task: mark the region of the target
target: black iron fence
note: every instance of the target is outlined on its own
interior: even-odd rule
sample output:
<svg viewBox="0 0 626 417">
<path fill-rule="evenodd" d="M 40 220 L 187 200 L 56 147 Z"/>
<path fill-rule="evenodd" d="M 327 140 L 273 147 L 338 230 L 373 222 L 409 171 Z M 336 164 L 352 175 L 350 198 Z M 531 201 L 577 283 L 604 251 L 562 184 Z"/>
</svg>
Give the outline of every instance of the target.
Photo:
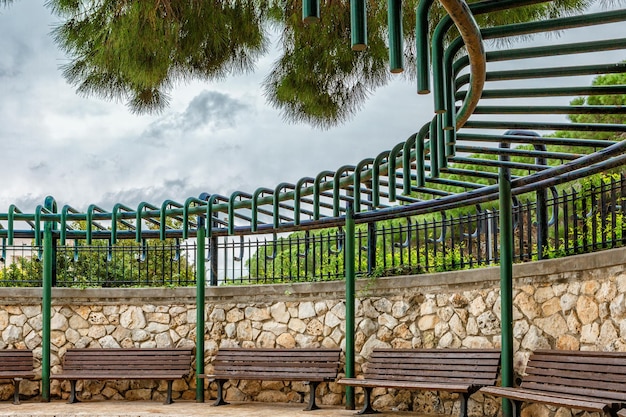
<svg viewBox="0 0 626 417">
<path fill-rule="evenodd" d="M 429 218 L 408 218 L 382 223 L 357 226 L 355 255 L 357 276 L 389 276 L 466 269 L 499 263 L 499 212 L 495 206 L 432 214 Z M 513 210 L 514 242 L 514 262 L 520 262 L 573 255 L 622 246 L 626 244 L 624 213 L 626 205 L 626 178 L 621 175 L 605 177 L 600 181 L 584 183 L 576 189 L 548 190 L 540 194 L 515 199 Z M 211 285 L 343 280 L 345 247 L 343 230 L 335 228 L 315 231 L 298 232 L 283 236 L 254 236 L 217 238 L 217 250 L 206 249 L 207 281 Z M 61 287 L 92 286 L 107 287 L 141 286 L 195 286 L 196 244 L 194 240 L 179 242 L 149 241 L 145 243 L 124 242 L 111 246 L 107 242 L 97 241 L 91 245 L 57 246 L 53 285 Z M 41 249 L 28 243 L 20 246 L 3 246 L 0 261 L 0 286 L 41 286 Z"/>
</svg>

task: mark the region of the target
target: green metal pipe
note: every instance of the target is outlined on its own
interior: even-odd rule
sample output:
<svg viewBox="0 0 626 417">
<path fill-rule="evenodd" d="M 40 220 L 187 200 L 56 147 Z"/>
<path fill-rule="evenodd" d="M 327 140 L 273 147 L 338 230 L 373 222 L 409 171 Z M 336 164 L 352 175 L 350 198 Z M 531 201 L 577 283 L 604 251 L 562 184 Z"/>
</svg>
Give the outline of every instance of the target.
<svg viewBox="0 0 626 417">
<path fill-rule="evenodd" d="M 365 0 L 350 0 L 351 31 L 351 38 L 352 50 L 357 51 L 364 51 L 367 47 L 367 9 Z"/>
<path fill-rule="evenodd" d="M 582 156 L 581 154 L 575 154 L 560 152 L 545 152 L 534 150 L 512 149 L 503 150 L 503 149 L 475 146 L 468 146 L 458 145 L 458 151 L 461 152 L 473 154 L 490 154 L 501 155 L 505 154 L 510 156 L 531 157 L 540 157 L 549 159 L 570 160 L 574 160 Z M 543 165 L 535 163 L 537 167 Z"/>
<path fill-rule="evenodd" d="M 460 37 L 456 37 L 445 50 L 443 61 L 443 69 L 444 73 L 443 78 L 443 87 L 444 89 L 442 93 L 445 99 L 444 104 L 446 111 L 445 113 L 443 129 L 446 130 L 454 130 L 456 126 L 456 117 L 457 111 L 455 99 L 455 77 L 458 75 L 455 71 L 454 62 L 454 58 L 463 46 L 463 39 Z M 471 74 L 467 74 L 469 84 L 471 80 Z"/>
<path fill-rule="evenodd" d="M 264 194 L 269 195 L 273 195 L 274 190 L 267 188 L 257 188 L 254 192 L 252 196 L 251 217 L 251 231 L 256 232 L 258 228 L 259 201 L 258 201 L 260 196 Z M 279 218 L 278 213 L 274 211 L 273 218 L 276 222 Z M 275 210 L 279 207 L 273 204 L 274 210 Z"/>
<path fill-rule="evenodd" d="M 623 49 L 626 44 L 626 37 L 619 39 L 614 39 L 598 41 L 592 41 L 568 44 L 535 47 L 522 48 L 487 52 L 486 57 L 488 62 L 498 62 L 518 59 L 546 57 L 561 55 L 577 54 L 597 52 Z M 461 58 L 458 61 L 460 65 L 464 63 L 465 59 Z"/>
<path fill-rule="evenodd" d="M 444 67 L 444 44 L 446 35 L 448 31 L 453 25 L 454 22 L 450 16 L 445 16 L 436 27 L 433 33 L 433 39 L 431 43 L 431 51 L 433 71 L 432 71 L 434 94 L 434 113 L 443 113 L 446 109 L 445 89 L 444 87 L 445 83 L 444 78 L 445 74 Z"/>
<path fill-rule="evenodd" d="M 234 222 L 235 216 L 235 212 L 236 208 L 235 205 L 237 198 L 242 199 L 240 198 L 245 198 L 252 201 L 252 195 L 248 193 L 241 191 L 236 191 L 231 194 L 229 199 L 228 208 L 228 234 L 233 235 L 235 226 Z"/>
<path fill-rule="evenodd" d="M 551 97 L 560 96 L 579 96 L 583 95 L 587 96 L 594 95 L 621 95 L 626 94 L 626 86 L 580 86 L 558 87 L 506 89 L 484 90 L 482 98 L 487 99 L 516 98 Z M 466 91 L 460 91 L 455 94 L 456 99 L 464 99 L 466 95 Z"/>
<path fill-rule="evenodd" d="M 430 70 L 428 34 L 429 32 L 429 25 L 428 14 L 434 0 L 421 0 L 417 6 L 416 17 L 416 44 L 417 78 L 417 88 L 418 94 L 430 94 Z"/>
<path fill-rule="evenodd" d="M 166 240 L 166 232 L 168 227 L 167 223 L 168 211 L 168 207 L 183 208 L 183 205 L 179 203 L 172 200 L 166 200 L 162 203 L 160 212 L 159 223 L 160 240 L 162 241 Z"/>
<path fill-rule="evenodd" d="M 530 130 L 555 130 L 570 131 L 575 127 L 575 131 L 600 132 L 626 132 L 626 125 L 622 124 L 603 124 L 577 123 L 575 126 L 570 123 L 540 122 L 528 122 L 512 121 L 469 121 L 463 128 L 488 129 L 502 129 L 513 130 L 517 129 Z"/>
<path fill-rule="evenodd" d="M 387 161 L 389 157 L 390 151 L 384 151 L 379 154 L 375 159 L 372 169 L 372 199 L 373 207 L 375 208 L 380 206 L 380 181 L 381 167 L 384 161 Z"/>
<path fill-rule="evenodd" d="M 61 215 L 60 230 L 60 243 L 63 247 L 66 243 L 67 226 L 68 227 L 67 221 L 68 213 L 78 213 L 78 211 L 67 205 L 65 205 L 62 209 Z"/>
<path fill-rule="evenodd" d="M 389 46 L 389 53 L 390 73 L 400 73 L 404 70 L 403 47 L 403 38 L 402 11 L 402 0 L 388 0 L 388 24 Z"/>
<path fill-rule="evenodd" d="M 511 143 L 545 144 L 547 145 L 552 144 L 557 145 L 589 147 L 596 148 L 605 148 L 618 142 L 613 141 L 571 138 L 529 137 L 527 137 L 512 135 L 497 135 L 475 134 L 461 133 L 457 135 L 457 140 L 465 140 L 473 142 L 487 142 L 498 143 L 505 139 Z"/>
<path fill-rule="evenodd" d="M 439 131 L 437 128 L 437 115 L 435 115 L 432 120 L 430 124 L 429 131 L 430 155 L 431 167 L 431 177 L 438 177 L 440 174 L 439 156 L 438 137 Z"/>
<path fill-rule="evenodd" d="M 14 242 L 14 220 L 15 212 L 19 210 L 17 208 L 15 205 L 11 204 L 9 207 L 7 215 L 7 238 L 8 244 L 9 246 L 13 246 Z"/>
<path fill-rule="evenodd" d="M 197 315 L 196 320 L 196 402 L 204 402 L 204 379 L 199 377 L 204 371 L 204 354 L 205 324 L 205 285 L 206 279 L 205 256 L 205 240 L 206 236 L 205 225 L 205 219 L 198 215 L 196 241 L 197 239 L 196 252 L 196 311 Z"/>
<path fill-rule="evenodd" d="M 205 206 L 206 202 L 197 198 L 193 197 L 188 197 L 184 204 L 183 211 L 182 217 L 183 215 L 183 223 L 182 238 L 185 239 L 189 238 L 189 224 L 190 208 L 193 203 L 197 206 Z"/>
<path fill-rule="evenodd" d="M 398 156 L 404 147 L 404 143 L 399 143 L 391 150 L 389 156 L 387 165 L 388 167 L 388 190 L 389 194 L 388 199 L 391 203 L 396 201 L 396 186 L 397 180 L 396 175 L 396 171 Z"/>
<path fill-rule="evenodd" d="M 120 215 L 120 211 L 123 210 L 127 212 L 132 212 L 132 209 L 118 202 L 113 208 L 111 215 L 111 244 L 115 244 L 117 242 L 118 224 L 118 220 Z"/>
<path fill-rule="evenodd" d="M 524 79 L 529 79 L 572 76 L 589 75 L 602 75 L 612 73 L 622 73 L 626 72 L 626 63 L 603 63 L 605 64 L 584 65 L 580 66 L 545 68 L 533 68 L 525 69 L 488 72 L 486 81 L 506 81 Z M 469 74 L 463 74 L 455 79 L 455 88 L 458 89 L 469 82 Z"/>
<path fill-rule="evenodd" d="M 320 0 L 303 0 L 302 5 L 302 19 L 304 23 L 314 23 L 320 20 Z"/>
<path fill-rule="evenodd" d="M 487 28 L 482 31 L 484 39 L 491 39 L 499 37 L 530 34 L 542 32 L 554 31 L 596 25 L 605 25 L 611 23 L 619 23 L 626 19 L 626 9 L 620 10 L 612 10 L 604 12 L 588 14 L 583 14 L 559 18 L 529 22 L 525 22 Z"/>
<path fill-rule="evenodd" d="M 588 105 L 582 106 L 533 106 L 479 106 L 475 109 L 474 114 L 591 114 L 595 115 L 604 114 L 626 114 L 626 106 L 615 105 L 599 106 Z"/>
<path fill-rule="evenodd" d="M 303 177 L 297 181 L 296 186 L 294 192 L 294 224 L 299 226 L 300 222 L 300 216 L 301 212 L 300 208 L 301 206 L 302 188 L 307 184 L 315 184 L 315 179 L 311 177 Z"/>
<path fill-rule="evenodd" d="M 444 114 L 437 114 L 435 118 L 437 123 L 436 130 L 437 128 L 437 140 L 436 144 L 438 148 L 438 156 L 439 162 L 438 162 L 440 169 L 447 168 L 446 148 L 445 137 L 445 132 L 443 128 L 443 124 Z"/>
<path fill-rule="evenodd" d="M 354 211 L 351 203 L 348 203 L 346 208 L 345 223 L 345 272 L 346 294 L 346 308 L 345 351 L 345 374 L 347 378 L 355 378 L 355 234 Z M 355 409 L 354 387 L 346 387 L 346 409 Z"/>
<path fill-rule="evenodd" d="M 331 171 L 326 170 L 319 173 L 315 178 L 313 186 L 313 194 L 314 208 L 313 206 L 314 217 L 313 215 L 314 220 L 319 220 L 320 216 L 320 200 L 322 188 L 322 181 L 329 177 L 334 178 L 335 173 Z M 332 183 L 334 185 L 334 181 L 323 181 L 324 184 Z"/>
<path fill-rule="evenodd" d="M 511 182 L 509 170 L 505 168 L 500 168 L 499 173 L 500 230 L 501 235 L 500 252 L 501 321 L 501 385 L 505 387 L 512 387 L 514 382 L 513 357 L 513 320 L 512 305 L 513 301 L 512 290 L 513 268 L 513 230 L 512 213 Z M 502 398 L 503 417 L 512 417 L 513 413 L 510 400 Z"/>
<path fill-rule="evenodd" d="M 227 197 L 217 194 L 211 194 L 207 201 L 206 213 L 207 225 L 207 236 L 212 238 L 213 233 L 214 219 L 218 212 L 218 211 L 214 209 L 214 204 L 220 200 L 226 203 L 230 202 Z M 225 207 L 229 207 L 229 205 Z"/>
<path fill-rule="evenodd" d="M 54 263 L 53 252 L 54 254 L 53 239 L 54 222 L 46 220 L 44 225 L 43 252 L 42 285 L 42 352 L 41 363 L 42 371 L 41 381 L 42 391 L 41 393 L 43 401 L 50 402 L 50 382 L 51 360 L 51 325 L 52 309 L 51 305 L 52 301 L 52 286 Z M 56 203 L 52 197 L 47 196 L 44 204 L 46 212 L 56 213 Z"/>
<path fill-rule="evenodd" d="M 290 183 L 279 183 L 275 188 L 273 195 L 273 224 L 274 228 L 278 229 L 280 225 L 280 199 L 279 197 L 282 190 L 287 189 L 295 190 L 295 185 Z M 294 218 L 295 216 L 295 207 L 294 210 Z"/>
<path fill-rule="evenodd" d="M 415 158 L 416 164 L 416 185 L 420 187 L 424 186 L 425 182 L 425 139 L 430 129 L 429 124 L 425 124 L 420 130 L 416 139 L 416 154 Z"/>
<path fill-rule="evenodd" d="M 412 148 L 416 147 L 417 138 L 418 134 L 413 134 L 408 138 L 403 147 L 402 157 L 403 159 L 403 194 L 407 195 L 410 194 L 411 186 L 411 157 L 413 156 L 411 150 Z"/>
<path fill-rule="evenodd" d="M 366 158 L 359 162 L 356 166 L 353 174 L 354 180 L 353 192 L 354 212 L 361 212 L 361 190 L 362 174 L 365 170 L 367 166 L 373 166 L 374 162 L 374 158 Z"/>
<path fill-rule="evenodd" d="M 140 202 L 136 211 L 135 216 L 135 239 L 137 243 L 141 243 L 142 241 L 143 214 L 146 208 L 152 210 L 157 210 L 157 207 L 149 203 L 145 202 Z M 91 233 L 88 228 L 88 235 L 92 234 Z M 160 211 L 156 213 L 158 213 L 160 217 Z M 149 219 L 149 216 L 145 217 Z M 88 226 L 89 224 L 92 222 L 88 222 Z"/>
<path fill-rule="evenodd" d="M 349 165 L 344 165 L 337 170 L 334 174 L 333 179 L 333 216 L 337 218 L 340 214 L 340 189 L 341 191 L 340 181 L 345 171 L 347 177 L 349 177 L 348 171 L 355 172 L 355 166 Z"/>
</svg>

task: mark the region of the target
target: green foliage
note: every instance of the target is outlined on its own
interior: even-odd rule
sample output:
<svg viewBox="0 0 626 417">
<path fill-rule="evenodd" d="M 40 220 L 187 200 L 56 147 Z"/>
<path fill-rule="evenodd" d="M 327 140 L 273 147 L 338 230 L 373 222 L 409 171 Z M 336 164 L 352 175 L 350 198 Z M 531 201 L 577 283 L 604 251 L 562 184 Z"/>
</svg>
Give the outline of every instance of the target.
<svg viewBox="0 0 626 417">
<path fill-rule="evenodd" d="M 387 15 L 386 2 L 372 0 L 368 2 L 368 49 L 362 53 L 354 53 L 350 48 L 349 0 L 321 0 L 321 21 L 307 26 L 301 20 L 301 1 L 281 0 L 186 1 L 158 0 L 135 1 L 125 0 L 50 0 L 47 5 L 64 20 L 53 32 L 56 43 L 71 56 L 71 62 L 64 66 L 64 76 L 85 95 L 125 101 L 133 112 L 142 113 L 160 111 L 168 105 L 168 93 L 177 82 L 195 79 L 210 81 L 229 75 L 251 70 L 258 58 L 266 53 L 268 40 L 266 29 L 273 25 L 280 30 L 282 54 L 264 83 L 264 89 L 270 103 L 280 109 L 286 119 L 325 128 L 343 122 L 358 110 L 372 91 L 388 82 L 390 78 L 387 69 Z M 558 0 L 477 16 L 478 23 L 483 27 L 551 18 L 577 13 L 595 1 L 591 0 Z M 415 11 L 419 0 L 409 0 L 402 3 L 407 77 L 415 76 Z M 441 6 L 435 1 L 430 17 L 433 27 L 443 14 Z M 2 0 L 6 6 L 12 0 Z"/>
<path fill-rule="evenodd" d="M 38 261 L 35 254 L 32 254 L 35 256 L 31 259 L 24 257 L 16 257 L 11 264 L 0 270 L 0 286 L 17 287 L 36 287 L 41 286 L 42 268 L 42 262 Z"/>
<path fill-rule="evenodd" d="M 82 245 L 76 248 L 68 247 L 58 247 L 56 259 L 56 286 L 81 288 L 90 287 L 161 287 L 166 286 L 171 287 L 191 285 L 195 284 L 195 269 L 184 253 L 175 253 L 173 240 L 159 241 L 147 241 L 145 248 L 131 241 L 122 241 L 109 249 L 108 242 L 96 239 L 90 246 Z M 18 257 L 11 263 L 0 270 L 0 285 L 9 286 L 41 286 L 42 278 L 42 264 L 34 252 L 32 257 Z M 147 254 L 144 259 L 142 251 Z"/>
</svg>

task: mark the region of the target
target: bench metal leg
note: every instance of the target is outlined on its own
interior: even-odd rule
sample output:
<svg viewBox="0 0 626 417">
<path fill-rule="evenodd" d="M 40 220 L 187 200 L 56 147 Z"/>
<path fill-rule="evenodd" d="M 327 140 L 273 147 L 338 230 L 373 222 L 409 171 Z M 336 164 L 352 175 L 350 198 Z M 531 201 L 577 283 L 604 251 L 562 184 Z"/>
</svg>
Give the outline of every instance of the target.
<svg viewBox="0 0 626 417">
<path fill-rule="evenodd" d="M 513 417 L 519 417 L 520 415 L 521 405 L 522 401 L 510 400 L 512 407 L 512 409 Z"/>
<path fill-rule="evenodd" d="M 359 415 L 380 413 L 378 411 L 374 410 L 371 404 L 371 392 L 373 388 L 374 387 L 363 387 L 364 393 L 364 405 L 362 409 L 358 412 L 355 414 Z"/>
<path fill-rule="evenodd" d="M 224 400 L 224 392 L 223 385 L 225 384 L 226 380 L 216 380 L 215 382 L 216 382 L 218 387 L 217 398 L 215 402 L 212 404 L 215 406 L 225 405 L 230 404 Z"/>
<path fill-rule="evenodd" d="M 20 383 L 22 379 L 20 378 L 14 378 L 14 389 L 13 404 L 17 404 L 16 405 L 20 404 L 19 395 L 19 391 Z"/>
<path fill-rule="evenodd" d="M 468 403 L 469 393 L 461 393 L 461 398 L 460 411 L 459 416 L 462 417 L 468 417 L 468 406 L 467 408 Z"/>
<path fill-rule="evenodd" d="M 310 393 L 309 402 L 307 408 L 304 409 L 304 411 L 309 411 L 319 409 L 319 408 L 316 403 L 316 391 L 317 387 L 320 383 L 315 381 L 310 381 L 309 383 L 310 389 Z"/>
<path fill-rule="evenodd" d="M 165 401 L 164 404 L 171 404 L 174 402 L 172 398 L 172 392 L 173 380 L 168 380 L 167 383 L 168 383 L 167 392 L 167 396 Z"/>
<path fill-rule="evenodd" d="M 68 403 L 71 404 L 79 402 L 78 398 L 77 400 L 76 390 L 76 386 L 77 380 L 70 380 L 71 389 L 70 396 L 68 400 Z"/>
</svg>

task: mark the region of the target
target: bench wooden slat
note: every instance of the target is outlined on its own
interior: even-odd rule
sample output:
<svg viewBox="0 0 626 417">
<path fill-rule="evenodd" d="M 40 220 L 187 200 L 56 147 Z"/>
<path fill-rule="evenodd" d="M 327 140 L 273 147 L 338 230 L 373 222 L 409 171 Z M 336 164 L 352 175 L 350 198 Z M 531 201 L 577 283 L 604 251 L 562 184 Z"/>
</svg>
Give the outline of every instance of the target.
<svg viewBox="0 0 626 417">
<path fill-rule="evenodd" d="M 365 403 L 360 413 L 365 414 L 376 411 L 371 406 L 371 390 L 375 387 L 453 392 L 462 394 L 460 416 L 467 416 L 467 397 L 484 385 L 494 385 L 497 379 L 500 362 L 500 351 L 493 349 L 374 349 L 364 368 L 363 378 L 344 378 L 339 380 L 337 384 L 359 387 L 363 388 L 365 393 Z"/>
<path fill-rule="evenodd" d="M 426 381 L 422 383 L 419 381 L 407 381 L 384 379 L 369 379 L 347 378 L 343 378 L 338 381 L 341 385 L 345 385 L 363 387 L 374 387 L 393 388 L 436 391 L 441 391 L 461 393 L 468 392 L 472 385 L 464 384 L 459 384 L 431 381 Z"/>
<path fill-rule="evenodd" d="M 555 385 L 529 382 L 524 384 L 524 388 L 564 394 L 574 394 L 579 396 L 592 397 L 596 398 L 598 401 L 605 400 L 626 402 L 626 393 L 617 391 L 612 391 L 575 386 Z M 623 384 L 620 389 L 624 389 Z"/>
<path fill-rule="evenodd" d="M 35 378 L 35 374 L 33 370 L 34 365 L 33 363 L 34 359 L 32 350 L 28 349 L 2 349 L 0 352 L 0 379 L 5 380 L 13 380 L 14 390 L 13 402 L 19 405 L 19 389 L 21 380 L 26 379 L 31 379 Z"/>
<path fill-rule="evenodd" d="M 610 405 L 605 402 L 601 402 L 595 401 L 574 399 L 569 396 L 559 396 L 546 393 L 518 388 L 498 387 L 484 387 L 479 391 L 485 394 L 491 394 L 508 398 L 520 401 L 537 402 L 557 406 L 563 406 L 583 410 L 601 412 L 607 411 Z"/>
<path fill-rule="evenodd" d="M 91 348 L 84 348 L 80 349 L 67 349 L 63 359 L 63 372 L 50 375 L 50 379 L 59 379 L 70 380 L 71 386 L 70 403 L 77 402 L 76 395 L 76 380 L 103 380 L 112 379 L 141 380 L 145 379 L 164 380 L 168 381 L 168 391 L 165 403 L 172 403 L 172 380 L 181 379 L 191 371 L 192 349 L 171 348 L 150 348 L 146 349 L 134 348 L 103 349 Z"/>
<path fill-rule="evenodd" d="M 558 376 L 589 381 L 593 380 L 603 382 L 619 382 L 623 383 L 626 382 L 626 374 L 622 374 L 620 370 L 615 367 L 606 366 L 608 367 L 599 367 L 593 370 L 580 370 L 560 367 L 556 369 L 534 368 L 530 374 L 535 375 L 538 377 L 550 377 L 555 375 L 555 371 L 558 371 Z"/>
<path fill-rule="evenodd" d="M 238 366 L 233 366 L 229 368 L 214 368 L 214 373 L 221 373 L 228 374 L 239 373 L 241 374 L 262 372 L 290 376 L 290 374 L 304 374 L 313 376 L 316 375 L 336 375 L 337 373 L 336 369 L 329 368 L 309 369 L 300 367 L 282 366 L 278 366 L 270 368 L 257 366 L 247 367 L 243 364 Z"/>
<path fill-rule="evenodd" d="M 604 412 L 612 410 L 616 411 L 626 400 L 626 392 L 624 388 L 626 381 L 626 352 L 563 351 L 557 350 L 540 350 L 531 354 L 526 369 L 526 373 L 519 388 L 501 387 L 495 388 L 489 387 L 481 389 L 481 392 L 511 399 L 520 402 L 536 402 L 579 409 L 583 410 Z"/>
<path fill-rule="evenodd" d="M 224 399 L 223 386 L 226 381 L 231 379 L 242 380 L 302 381 L 310 382 L 311 386 L 307 411 L 318 408 L 315 403 L 315 388 L 320 382 L 333 381 L 337 378 L 340 366 L 341 349 L 315 348 L 276 349 L 258 348 L 220 348 L 213 362 L 213 373 L 200 375 L 199 376 L 218 383 L 218 397 L 214 405 L 227 404 Z"/>
</svg>

